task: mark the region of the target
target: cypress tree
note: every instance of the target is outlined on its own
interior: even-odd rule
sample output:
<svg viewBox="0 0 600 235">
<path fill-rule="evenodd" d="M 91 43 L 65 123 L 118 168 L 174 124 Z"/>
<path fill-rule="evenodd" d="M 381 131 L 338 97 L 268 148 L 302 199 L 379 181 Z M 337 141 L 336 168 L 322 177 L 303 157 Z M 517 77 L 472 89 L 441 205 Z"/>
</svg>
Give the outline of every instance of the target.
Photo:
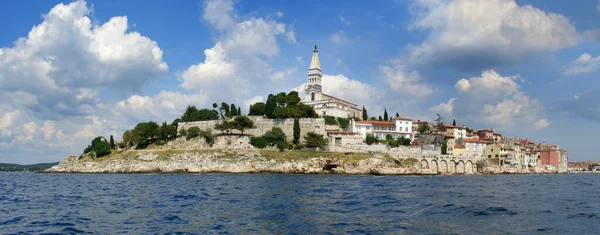
<svg viewBox="0 0 600 235">
<path fill-rule="evenodd" d="M 388 121 L 389 119 L 387 111 L 387 109 L 384 109 L 384 117 L 383 117 L 385 121 Z"/>
<path fill-rule="evenodd" d="M 298 144 L 300 139 L 301 133 L 300 133 L 301 131 L 299 123 L 299 120 L 297 118 L 294 120 L 293 133 L 293 140 L 294 144 Z"/>
<path fill-rule="evenodd" d="M 236 116 L 238 115 L 236 106 L 234 105 L 236 104 L 231 104 L 231 106 L 230 110 L 231 116 Z"/>
<path fill-rule="evenodd" d="M 383 121 L 382 116 L 379 116 L 378 119 L 379 121 Z"/>
<path fill-rule="evenodd" d="M 265 107 L 265 115 L 270 118 L 274 117 L 273 116 L 273 110 L 277 107 L 277 103 L 275 101 L 275 97 L 271 94 L 270 94 L 267 99 L 267 101 Z"/>
<path fill-rule="evenodd" d="M 362 113 L 362 118 L 363 120 L 367 120 L 369 119 L 366 108 L 363 106 Z"/>
<path fill-rule="evenodd" d="M 398 112 L 397 111 L 396 116 L 397 118 L 400 117 Z"/>
<path fill-rule="evenodd" d="M 456 126 L 456 122 L 454 118 L 453 121 L 453 126 Z"/>
<path fill-rule="evenodd" d="M 241 110 L 240 106 L 239 108 L 238 106 L 237 113 L 238 115 L 242 115 Z"/>
<path fill-rule="evenodd" d="M 110 135 L 110 147 L 111 149 L 115 149 L 115 143 L 112 135 Z"/>
</svg>

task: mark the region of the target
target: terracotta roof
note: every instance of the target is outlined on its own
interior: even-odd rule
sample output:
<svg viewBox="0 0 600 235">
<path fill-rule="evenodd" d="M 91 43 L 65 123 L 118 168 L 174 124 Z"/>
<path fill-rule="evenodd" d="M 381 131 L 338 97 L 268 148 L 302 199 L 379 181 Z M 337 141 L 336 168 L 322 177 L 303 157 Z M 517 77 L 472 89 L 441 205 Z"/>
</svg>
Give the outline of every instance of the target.
<svg viewBox="0 0 600 235">
<path fill-rule="evenodd" d="M 478 139 L 464 139 L 465 142 L 472 143 L 488 143 L 487 141 Z"/>
<path fill-rule="evenodd" d="M 399 132 L 393 131 L 377 130 L 373 130 L 372 132 L 382 133 L 397 134 L 413 134 L 409 132 Z"/>
<path fill-rule="evenodd" d="M 463 148 L 464 149 L 465 148 L 464 145 L 460 144 L 455 144 L 454 148 Z"/>
<path fill-rule="evenodd" d="M 477 131 L 478 132 L 492 132 L 493 134 L 493 131 L 488 129 L 482 129 Z"/>
<path fill-rule="evenodd" d="M 447 128 L 455 128 L 460 129 L 464 129 L 466 128 L 462 126 L 458 126 L 447 124 L 443 124 L 441 125 Z"/>
<path fill-rule="evenodd" d="M 444 133 L 444 136 L 447 137 L 453 138 L 455 137 L 451 134 Z"/>
<path fill-rule="evenodd" d="M 401 117 L 397 117 L 391 119 L 393 120 L 399 120 L 414 121 L 412 119 L 403 117 L 399 116 Z"/>
<path fill-rule="evenodd" d="M 344 103 L 354 109 L 359 110 L 356 104 L 340 99 L 326 94 L 321 94 L 325 97 L 336 100 L 337 101 Z"/>
<path fill-rule="evenodd" d="M 357 124 L 370 124 L 376 126 L 395 126 L 395 124 L 391 122 L 387 121 L 374 121 L 369 120 L 365 121 L 356 121 Z"/>
<path fill-rule="evenodd" d="M 328 131 L 327 134 L 333 134 L 348 135 L 356 135 L 359 134 L 355 132 L 343 131 Z"/>
</svg>

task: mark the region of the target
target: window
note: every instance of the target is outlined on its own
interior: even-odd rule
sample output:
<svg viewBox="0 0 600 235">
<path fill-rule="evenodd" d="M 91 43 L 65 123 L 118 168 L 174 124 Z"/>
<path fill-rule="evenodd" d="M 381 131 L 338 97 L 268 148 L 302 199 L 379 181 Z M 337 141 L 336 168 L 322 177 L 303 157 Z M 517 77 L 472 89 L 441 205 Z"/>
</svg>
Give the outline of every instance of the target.
<svg viewBox="0 0 600 235">
<path fill-rule="evenodd" d="M 313 93 L 315 92 L 311 93 L 311 101 L 314 101 L 315 99 L 315 93 Z"/>
<path fill-rule="evenodd" d="M 408 127 L 405 127 L 405 131 L 408 132 Z"/>
</svg>

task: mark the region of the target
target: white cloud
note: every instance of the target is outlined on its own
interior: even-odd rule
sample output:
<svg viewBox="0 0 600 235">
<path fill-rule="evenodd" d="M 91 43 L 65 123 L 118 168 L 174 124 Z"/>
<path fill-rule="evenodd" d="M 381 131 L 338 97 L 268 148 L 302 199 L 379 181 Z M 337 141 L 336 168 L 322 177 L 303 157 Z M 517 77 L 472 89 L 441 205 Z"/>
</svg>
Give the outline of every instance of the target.
<svg viewBox="0 0 600 235">
<path fill-rule="evenodd" d="M 21 109 L 27 109 L 55 118 L 62 115 L 81 115 L 85 105 L 96 103 L 95 96 L 100 88 L 112 88 L 118 91 L 137 91 L 148 81 L 168 71 L 168 66 L 162 59 L 162 51 L 154 41 L 135 32 L 128 32 L 127 17 L 123 16 L 110 18 L 108 22 L 100 25 L 92 23 L 88 16 L 91 11 L 84 1 L 76 1 L 67 5 L 59 4 L 52 8 L 48 14 L 43 15 L 43 22 L 33 27 L 26 37 L 18 39 L 11 48 L 3 48 L 0 57 L 0 96 L 15 97 L 7 102 Z M 76 100 L 72 98 L 72 94 L 79 94 Z M 22 103 L 23 99 L 31 100 L 26 104 Z"/>
<path fill-rule="evenodd" d="M 564 74 L 568 76 L 581 74 L 586 73 L 594 72 L 600 68 L 600 56 L 596 57 L 594 57 L 588 53 L 584 53 L 574 61 L 569 64 L 565 69 Z"/>
<path fill-rule="evenodd" d="M 415 0 L 416 12 L 416 18 L 410 28 L 430 31 L 427 40 L 414 48 L 411 56 L 414 61 L 428 63 L 432 62 L 452 66 L 475 69 L 482 69 L 495 65 L 512 64 L 538 52 L 557 50 L 575 45 L 580 39 L 575 27 L 563 14 L 547 13 L 530 5 L 519 6 L 514 0 L 457 1 Z"/>
<path fill-rule="evenodd" d="M 343 31 L 339 31 L 334 33 L 330 36 L 330 40 L 334 43 L 338 45 L 346 45 L 352 43 L 352 42 Z"/>
<path fill-rule="evenodd" d="M 284 81 L 297 71 L 297 68 L 289 68 L 282 71 L 275 71 L 270 78 L 271 81 L 276 82 L 280 82 Z"/>
<path fill-rule="evenodd" d="M 451 98 L 448 102 L 442 103 L 432 107 L 431 111 L 444 114 L 463 119 L 466 122 L 477 124 L 489 124 L 498 125 L 505 127 L 534 122 L 542 114 L 543 108 L 536 99 L 533 99 L 521 91 L 519 85 L 514 81 L 522 79 L 518 76 L 502 76 L 492 70 L 483 71 L 481 76 L 460 79 L 455 85 L 457 92 L 457 97 Z"/>
<path fill-rule="evenodd" d="M 280 17 L 280 18 L 284 16 L 284 13 L 280 11 L 279 11 L 275 13 L 275 16 Z"/>
<path fill-rule="evenodd" d="M 389 87 L 401 95 L 407 95 L 411 97 L 427 97 L 433 93 L 433 89 L 425 84 L 423 80 L 417 71 L 409 70 L 406 66 L 396 61 L 387 65 L 379 67 L 379 70 L 385 79 Z"/>
<path fill-rule="evenodd" d="M 573 98 L 576 100 L 579 100 L 580 98 L 580 94 L 579 93 L 575 95 L 574 96 Z"/>
<path fill-rule="evenodd" d="M 599 0 L 596 6 L 597 13 L 598 12 L 600 12 L 600 2 Z"/>
<path fill-rule="evenodd" d="M 534 123 L 533 127 L 535 130 L 539 130 L 544 129 L 548 127 L 549 127 L 550 123 L 548 120 L 544 119 L 542 119 L 538 120 L 538 121 Z"/>
<path fill-rule="evenodd" d="M 340 22 L 347 26 L 351 25 L 352 22 L 346 19 L 344 16 L 340 15 L 339 18 Z"/>
<path fill-rule="evenodd" d="M 296 56 L 295 58 L 297 62 L 302 63 L 303 63 L 303 57 L 301 56 Z"/>
<path fill-rule="evenodd" d="M 12 135 L 11 128 L 11 127 L 17 119 L 21 114 L 20 110 L 15 110 L 11 112 L 6 112 L 5 114 L 0 117 L 0 135 L 3 136 L 8 136 Z"/>
<path fill-rule="evenodd" d="M 233 6 L 233 1 L 229 0 L 216 0 L 212 1 L 205 1 L 203 17 L 206 20 L 217 29 L 222 30 L 226 29 L 232 26 L 234 22 L 231 15 L 234 9 Z"/>
</svg>

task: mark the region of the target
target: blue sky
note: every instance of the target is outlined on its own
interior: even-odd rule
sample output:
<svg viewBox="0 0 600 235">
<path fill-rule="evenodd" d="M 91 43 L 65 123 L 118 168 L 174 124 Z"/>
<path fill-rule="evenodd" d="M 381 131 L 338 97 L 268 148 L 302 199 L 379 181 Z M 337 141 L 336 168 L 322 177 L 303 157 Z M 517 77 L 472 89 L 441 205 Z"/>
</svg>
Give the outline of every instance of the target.
<svg viewBox="0 0 600 235">
<path fill-rule="evenodd" d="M 58 161 L 69 155 L 78 155 L 93 137 L 113 135 L 119 140 L 123 131 L 142 121 L 170 121 L 180 115 L 188 104 L 207 108 L 214 102 L 232 102 L 246 110 L 249 104 L 262 100 L 270 93 L 302 89 L 314 43 L 318 44 L 324 79 L 324 92 L 367 107 L 370 115 L 381 115 L 385 107 L 390 112 L 431 122 L 439 112 L 449 123 L 453 119 L 474 129 L 493 128 L 510 137 L 521 137 L 558 144 L 569 152 L 570 160 L 600 160 L 593 147 L 599 138 L 592 132 L 600 127 L 600 83 L 598 79 L 600 64 L 599 39 L 600 6 L 597 0 L 565 1 L 530 0 L 526 1 L 498 0 L 480 1 L 408 0 L 377 1 L 377 5 L 367 1 L 244 1 L 27 1 L 6 2 L 0 13 L 0 162 L 24 163 Z"/>
</svg>

